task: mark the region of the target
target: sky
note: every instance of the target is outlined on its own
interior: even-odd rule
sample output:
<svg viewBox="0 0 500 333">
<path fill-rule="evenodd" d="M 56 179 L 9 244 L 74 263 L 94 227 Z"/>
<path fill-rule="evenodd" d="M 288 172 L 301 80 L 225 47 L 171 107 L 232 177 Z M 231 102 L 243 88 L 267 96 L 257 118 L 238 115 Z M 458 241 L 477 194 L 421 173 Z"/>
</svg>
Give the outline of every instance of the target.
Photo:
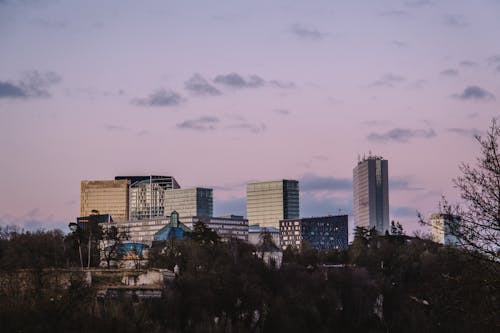
<svg viewBox="0 0 500 333">
<path fill-rule="evenodd" d="M 426 229 L 418 224 L 417 211 L 426 216 L 437 211 L 442 196 L 455 203 L 460 198 L 451 181 L 460 174 L 459 163 L 474 163 L 480 149 L 473 135 L 485 133 L 493 117 L 500 116 L 500 0 L 314 1 L 114 1 L 0 0 L 0 225 L 16 225 L 28 229 L 66 228 L 79 214 L 80 180 L 111 179 L 118 175 L 142 175 L 157 174 L 174 176 L 182 187 L 205 186 L 214 188 L 214 214 L 245 214 L 246 182 L 282 179 L 299 179 L 301 217 L 343 213 L 352 214 L 352 171 L 359 158 L 371 153 L 389 160 L 390 219 L 400 221 L 408 232 Z"/>
</svg>

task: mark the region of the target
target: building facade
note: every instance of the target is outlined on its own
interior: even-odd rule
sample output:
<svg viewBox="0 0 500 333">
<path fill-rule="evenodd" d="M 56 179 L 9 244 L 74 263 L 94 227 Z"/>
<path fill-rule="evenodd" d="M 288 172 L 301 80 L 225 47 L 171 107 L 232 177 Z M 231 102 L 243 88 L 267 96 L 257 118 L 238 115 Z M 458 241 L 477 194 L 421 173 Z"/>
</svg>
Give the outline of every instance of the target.
<svg viewBox="0 0 500 333">
<path fill-rule="evenodd" d="M 133 180 L 137 180 L 131 184 L 129 190 L 129 220 L 138 220 L 159 218 L 169 214 L 172 210 L 165 209 L 165 191 L 179 188 L 178 184 L 173 177 L 169 176 L 119 176 L 115 178 L 125 178 L 130 181 Z"/>
<path fill-rule="evenodd" d="M 94 213 L 92 212 L 97 210 L 99 214 L 110 214 L 115 221 L 124 221 L 128 220 L 129 212 L 129 180 L 123 179 L 121 180 L 87 180 L 81 181 L 80 212 L 80 216 L 88 216 Z"/>
<path fill-rule="evenodd" d="M 460 217 L 455 215 L 447 214 L 432 214 L 430 219 L 431 229 L 431 237 L 433 241 L 441 244 L 450 246 L 459 245 L 460 243 L 458 239 L 454 234 L 454 229 L 459 222 L 460 224 Z"/>
<path fill-rule="evenodd" d="M 319 250 L 325 250 L 332 249 L 345 250 L 348 246 L 348 215 L 339 215 L 335 216 L 313 217 L 310 218 L 292 219 L 280 221 L 280 229 L 281 246 L 283 250 L 290 246 L 298 249 L 302 249 L 305 243 Z"/>
<path fill-rule="evenodd" d="M 183 223 L 190 228 L 193 229 L 194 224 L 199 221 L 205 223 L 207 227 L 216 232 L 222 241 L 227 241 L 232 238 L 237 239 L 244 241 L 248 241 L 248 220 L 242 216 L 234 215 L 228 215 L 230 216 L 212 217 L 203 216 L 197 217 L 192 217 L 187 219 L 183 219 Z"/>
<path fill-rule="evenodd" d="M 273 241 L 279 248 L 280 244 L 280 232 L 278 228 L 270 227 L 261 227 L 258 225 L 250 225 L 248 231 L 248 242 L 253 245 L 258 245 L 262 240 L 263 236 L 266 232 L 270 234 Z"/>
<path fill-rule="evenodd" d="M 279 221 L 285 219 L 294 219 L 299 218 L 299 183 L 295 180 L 277 180 L 279 181 L 253 182 L 247 184 L 247 217 L 250 224 L 257 224 L 263 227 L 272 227 L 279 228 Z"/>
<path fill-rule="evenodd" d="M 370 156 L 359 161 L 357 165 L 353 170 L 354 218 L 355 225 L 365 227 L 370 229 L 374 227 L 378 232 L 382 234 L 389 230 L 389 197 L 388 174 L 388 161 L 378 156 Z"/>
<path fill-rule="evenodd" d="M 200 188 L 179 189 L 174 189 L 165 191 L 164 199 L 165 203 L 164 202 L 165 211 L 168 212 L 177 211 L 180 218 L 196 216 L 206 216 L 210 217 L 213 216 L 213 190 L 209 188 Z"/>
</svg>

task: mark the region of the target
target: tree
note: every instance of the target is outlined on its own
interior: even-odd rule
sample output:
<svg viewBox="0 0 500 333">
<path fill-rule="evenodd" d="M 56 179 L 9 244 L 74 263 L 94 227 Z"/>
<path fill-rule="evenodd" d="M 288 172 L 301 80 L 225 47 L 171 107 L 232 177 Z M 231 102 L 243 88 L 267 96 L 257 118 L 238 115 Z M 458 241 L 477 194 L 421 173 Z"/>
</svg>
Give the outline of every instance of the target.
<svg viewBox="0 0 500 333">
<path fill-rule="evenodd" d="M 396 221 L 391 221 L 391 235 L 401 236 L 405 234 L 404 229 L 403 231 L 403 226 L 398 222 L 400 221 L 394 222 Z"/>
<path fill-rule="evenodd" d="M 442 213 L 456 215 L 460 218 L 460 223 L 454 223 L 450 230 L 451 234 L 457 237 L 461 243 L 466 249 L 476 251 L 496 261 L 500 259 L 499 253 L 500 245 L 500 150 L 499 146 L 500 136 L 500 125 L 494 117 L 488 131 L 484 137 L 478 135 L 474 136 L 481 148 L 481 153 L 473 166 L 463 162 L 460 166 L 461 175 L 452 181 L 458 190 L 464 203 L 453 205 L 444 200 L 441 205 Z"/>
<path fill-rule="evenodd" d="M 117 260 L 120 254 L 118 250 L 120 245 L 122 244 L 124 240 L 128 238 L 125 233 L 119 233 L 117 226 L 111 226 L 106 228 L 102 232 L 102 237 L 100 240 L 100 244 L 101 252 L 106 262 L 107 268 L 111 268 L 110 267 L 111 260 Z"/>
</svg>

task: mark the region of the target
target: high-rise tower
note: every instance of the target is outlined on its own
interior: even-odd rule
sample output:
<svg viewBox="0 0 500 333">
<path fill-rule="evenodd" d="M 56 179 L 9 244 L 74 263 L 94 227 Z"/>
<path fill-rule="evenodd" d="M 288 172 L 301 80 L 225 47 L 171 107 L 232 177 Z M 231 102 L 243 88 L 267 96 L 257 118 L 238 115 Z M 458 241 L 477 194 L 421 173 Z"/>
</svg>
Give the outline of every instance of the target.
<svg viewBox="0 0 500 333">
<path fill-rule="evenodd" d="M 357 165 L 353 171 L 354 210 L 354 218 L 355 226 L 361 226 L 369 228 L 374 228 L 380 233 L 385 233 L 389 228 L 389 203 L 388 170 L 388 161 L 379 156 L 371 156 L 371 155 L 358 161 Z"/>
<path fill-rule="evenodd" d="M 250 224 L 258 224 L 263 227 L 272 227 L 279 228 L 279 221 L 285 219 L 294 219 L 299 218 L 299 188 L 298 181 L 294 180 L 285 180 L 247 183 L 247 217 Z"/>
</svg>

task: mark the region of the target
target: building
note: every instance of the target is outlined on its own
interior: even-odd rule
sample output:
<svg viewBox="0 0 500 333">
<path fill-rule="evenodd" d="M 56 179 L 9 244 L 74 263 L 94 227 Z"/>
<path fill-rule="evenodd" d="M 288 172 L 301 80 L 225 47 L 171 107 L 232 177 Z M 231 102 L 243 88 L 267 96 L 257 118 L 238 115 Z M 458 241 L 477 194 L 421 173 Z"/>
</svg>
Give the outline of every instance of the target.
<svg viewBox="0 0 500 333">
<path fill-rule="evenodd" d="M 285 219 L 294 219 L 299 218 L 299 183 L 295 180 L 287 180 L 283 180 L 260 182 L 252 182 L 247 184 L 247 217 L 250 224 L 257 224 L 263 227 L 272 227 L 279 228 L 279 221 Z"/>
<path fill-rule="evenodd" d="M 131 182 L 129 192 L 129 220 L 138 220 L 159 218 L 165 216 L 167 212 L 171 212 L 172 210 L 165 209 L 165 191 L 180 188 L 177 182 L 172 176 L 119 176 L 115 178 L 126 179 L 126 180 Z"/>
<path fill-rule="evenodd" d="M 100 214 L 108 214 L 112 216 L 115 221 L 127 221 L 129 214 L 129 180 L 125 179 L 119 180 L 87 180 L 81 181 L 80 214 L 80 216 L 89 216 L 96 211 Z"/>
<path fill-rule="evenodd" d="M 431 229 L 431 237 L 434 242 L 440 243 L 444 245 L 451 245 L 451 246 L 460 244 L 459 240 L 454 234 L 454 229 L 459 222 L 460 224 L 460 217 L 455 215 L 447 214 L 432 214 L 430 219 Z"/>
<path fill-rule="evenodd" d="M 277 246 L 280 246 L 280 232 L 278 228 L 270 227 L 261 227 L 258 225 L 251 225 L 248 229 L 248 241 L 250 244 L 257 245 L 262 241 L 262 238 L 265 233 L 269 233 L 270 234 L 273 241 Z"/>
<path fill-rule="evenodd" d="M 280 220 L 280 229 L 281 247 L 285 249 L 289 246 L 294 247 L 301 250 L 305 243 L 319 250 L 337 249 L 342 250 L 347 249 L 348 245 L 348 215 L 339 215 L 335 216 L 330 216 Z"/>
<path fill-rule="evenodd" d="M 368 228 L 375 228 L 378 232 L 382 234 L 389 230 L 389 198 L 388 175 L 388 161 L 378 156 L 369 156 L 359 161 L 353 171 L 354 213 L 354 221 L 356 226 L 360 226 Z"/>
<path fill-rule="evenodd" d="M 173 211 L 170 216 L 170 222 L 156 233 L 154 235 L 153 242 L 162 242 L 170 240 L 184 240 L 186 233 L 191 232 L 191 229 L 179 221 L 179 216 L 177 212 Z"/>
<path fill-rule="evenodd" d="M 164 198 L 164 208 L 166 212 L 177 211 L 180 218 L 196 216 L 206 216 L 210 217 L 213 216 L 213 190 L 209 188 L 198 188 L 178 189 L 174 189 L 165 191 Z"/>
<path fill-rule="evenodd" d="M 77 221 L 76 223 L 79 228 L 83 230 L 85 230 L 89 224 L 89 223 L 93 222 L 96 224 L 110 223 L 113 222 L 113 217 L 109 214 L 97 214 L 95 215 L 77 217 Z"/>
<path fill-rule="evenodd" d="M 199 221 L 205 223 L 207 227 L 216 232 L 222 241 L 227 241 L 232 238 L 233 239 L 238 239 L 244 241 L 248 240 L 249 229 L 248 224 L 248 220 L 242 216 L 236 215 L 228 215 L 230 216 L 212 217 L 204 216 L 196 217 L 192 217 L 187 219 L 183 219 L 184 224 L 193 229 L 194 224 Z"/>
</svg>

